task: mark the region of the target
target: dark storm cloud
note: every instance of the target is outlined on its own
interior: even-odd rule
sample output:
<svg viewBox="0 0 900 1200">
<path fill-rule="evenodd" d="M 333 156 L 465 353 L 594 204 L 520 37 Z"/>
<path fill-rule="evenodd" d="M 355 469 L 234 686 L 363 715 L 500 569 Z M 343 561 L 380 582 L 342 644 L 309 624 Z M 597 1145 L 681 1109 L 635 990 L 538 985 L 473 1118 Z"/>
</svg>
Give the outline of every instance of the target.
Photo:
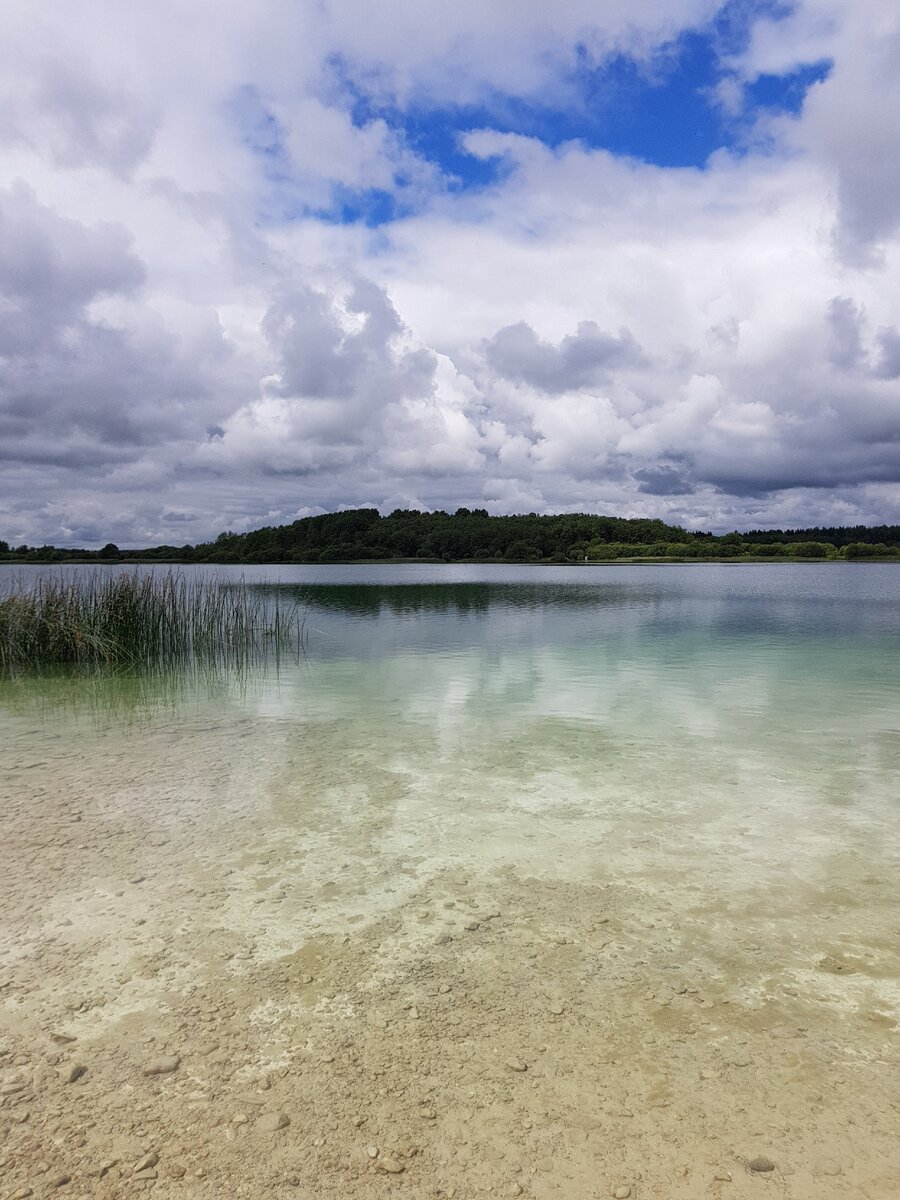
<svg viewBox="0 0 900 1200">
<path fill-rule="evenodd" d="M 145 282 L 145 266 L 132 250 L 130 236 L 122 226 L 107 224 L 92 228 L 63 217 L 39 202 L 33 190 L 21 182 L 0 193 L 0 294 L 3 304 L 3 320 L 0 324 L 0 353 L 15 360 L 39 354 L 59 344 L 67 330 L 86 324 L 86 308 L 94 299 L 114 294 L 130 295 Z"/>
<path fill-rule="evenodd" d="M 862 327 L 863 314 L 858 305 L 851 299 L 844 297 L 835 297 L 829 302 L 827 314 L 830 334 L 830 359 L 833 365 L 843 370 L 850 370 L 857 366 L 863 356 Z"/>
<path fill-rule="evenodd" d="M 405 352 L 396 347 L 404 326 L 384 290 L 366 279 L 355 280 L 344 303 L 346 315 L 341 316 L 333 297 L 309 287 L 296 286 L 270 306 L 262 326 L 280 362 L 279 378 L 272 384 L 273 391 L 282 396 L 300 396 L 341 402 L 360 397 L 365 390 L 368 401 L 380 404 L 429 390 L 434 369 L 434 355 L 424 350 Z"/>
<path fill-rule="evenodd" d="M 576 334 L 566 336 L 556 345 L 542 341 L 525 321 L 503 328 L 488 341 L 485 349 L 487 361 L 498 374 L 514 382 L 526 383 L 547 393 L 559 393 L 601 385 L 615 368 L 644 365 L 645 357 L 629 330 L 623 328 L 617 336 L 604 333 L 594 321 L 583 321 L 578 325 Z"/>
<path fill-rule="evenodd" d="M 644 494 L 663 496 L 690 495 L 695 489 L 696 484 L 691 475 L 680 466 L 660 465 L 661 466 L 641 469 L 634 472 L 634 477 L 639 483 L 639 491 Z"/>
<path fill-rule="evenodd" d="M 60 59 L 45 62 L 37 73 L 32 99 L 36 111 L 43 117 L 49 153 L 59 165 L 64 167 L 101 166 L 127 179 L 149 153 L 156 127 L 155 115 L 123 90 L 103 86 L 88 72 Z"/>
<path fill-rule="evenodd" d="M 876 375 L 880 378 L 891 380 L 900 379 L 900 333 L 895 327 L 881 329 L 877 338 L 879 349 L 879 355 L 875 370 Z"/>
<path fill-rule="evenodd" d="M 129 303 L 139 298 L 146 279 L 145 266 L 135 253 L 130 236 L 120 225 L 106 223 L 90 226 L 63 217 L 38 201 L 34 192 L 22 183 L 0 192 L 0 427 L 5 455 L 18 455 L 23 461 L 70 462 L 74 465 L 118 460 L 160 439 L 190 435 L 214 399 L 215 377 L 207 360 L 213 353 L 225 362 L 230 354 L 224 343 L 201 349 L 194 357 L 149 311 L 141 311 L 137 326 L 121 328 L 94 314 L 96 303 L 111 300 Z"/>
</svg>

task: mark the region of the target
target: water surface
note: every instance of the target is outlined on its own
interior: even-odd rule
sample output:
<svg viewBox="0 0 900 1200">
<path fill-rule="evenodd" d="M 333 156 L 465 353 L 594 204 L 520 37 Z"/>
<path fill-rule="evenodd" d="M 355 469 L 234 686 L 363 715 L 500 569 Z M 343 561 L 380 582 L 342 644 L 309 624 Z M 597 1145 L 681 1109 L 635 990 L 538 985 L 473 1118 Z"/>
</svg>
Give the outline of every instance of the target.
<svg viewBox="0 0 900 1200">
<path fill-rule="evenodd" d="M 164 1036 L 189 1041 L 182 1009 L 199 985 L 237 988 L 272 1063 L 296 1052 L 276 1040 L 288 1026 L 294 1047 L 347 1036 L 367 1047 L 366 1014 L 377 1013 L 386 1072 L 410 1050 L 402 999 L 430 1011 L 454 997 L 457 1023 L 415 1034 L 421 1056 L 405 1067 L 446 1110 L 445 1144 L 486 1105 L 504 1129 L 504 1083 L 479 1068 L 504 1048 L 527 1057 L 535 1095 L 520 1099 L 506 1136 L 525 1165 L 483 1168 L 484 1188 L 519 1178 L 536 1196 L 560 1194 L 529 1162 L 540 1150 L 570 1164 L 569 1196 L 592 1196 L 601 1151 L 574 1135 L 576 1109 L 605 1124 L 604 1144 L 637 1147 L 658 1197 L 706 1194 L 676 1181 L 675 1145 L 740 1166 L 756 1147 L 793 1160 L 783 1194 L 821 1197 L 842 1192 L 822 1165 L 825 1143 L 838 1141 L 864 1195 L 889 1196 L 896 1183 L 889 1130 L 896 1096 L 898 784 L 900 776 L 900 569 L 887 563 L 603 567 L 267 567 L 210 571 L 302 599 L 307 618 L 304 655 L 241 672 L 77 679 L 47 676 L 0 683 L 0 725 L 6 770 L 0 808 L 15 855 L 7 875 L 2 960 L 22 984 L 21 1005 L 49 1020 L 78 969 L 80 989 L 99 992 L 90 1034 L 115 1045 L 167 1005 L 182 1021 Z M 414 1196 L 451 1184 L 456 1156 L 431 1141 Z M 346 1105 L 307 1062 L 308 1104 Z M 301 1003 L 284 981 L 302 959 L 299 978 L 331 980 Z M 136 967 L 154 944 L 170 955 L 159 981 Z M 127 953 L 116 921 L 150 907 Z M 541 1032 L 550 1001 L 574 1015 Z M 617 1171 L 638 1172 L 634 1153 L 616 1150 Z M 848 1134 L 847 1114 L 866 1104 L 865 1122 Z M 345 1176 L 342 1194 L 367 1195 L 364 1184 Z M 301 1084 L 288 1073 L 281 1084 L 299 1104 Z M 838 1077 L 842 1103 L 822 1100 Z"/>
</svg>

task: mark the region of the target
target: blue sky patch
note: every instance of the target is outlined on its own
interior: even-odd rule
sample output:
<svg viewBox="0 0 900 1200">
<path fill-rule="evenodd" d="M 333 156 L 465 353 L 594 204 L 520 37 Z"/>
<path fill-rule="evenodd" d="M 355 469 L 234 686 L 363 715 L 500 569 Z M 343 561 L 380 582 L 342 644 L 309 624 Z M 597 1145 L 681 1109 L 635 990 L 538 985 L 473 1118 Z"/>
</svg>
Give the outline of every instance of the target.
<svg viewBox="0 0 900 1200">
<path fill-rule="evenodd" d="M 334 80 L 349 106 L 352 122 L 360 128 L 382 119 L 406 148 L 438 169 L 447 193 L 475 192 L 497 184 L 513 168 L 504 158 L 479 158 L 465 151 L 462 138 L 469 131 L 483 129 L 526 136 L 553 148 L 572 141 L 665 168 L 703 168 L 713 153 L 723 149 L 738 155 L 744 153 L 761 114 L 800 112 L 809 88 L 829 75 L 830 62 L 807 64 L 784 76 L 764 75 L 743 87 L 743 110 L 729 113 L 717 100 L 717 86 L 729 74 L 722 64 L 746 47 L 752 21 L 762 15 L 778 20 L 791 12 L 785 4 L 763 0 L 750 5 L 736 1 L 725 5 L 713 23 L 699 30 L 687 31 L 647 61 L 620 55 L 597 64 L 582 47 L 553 97 L 565 96 L 564 102 L 489 93 L 480 104 L 435 107 L 423 99 L 405 108 L 370 95 L 347 63 L 337 57 L 328 63 Z M 290 200 L 292 166 L 283 147 L 279 126 L 256 93 L 249 89 L 235 103 L 246 142 L 263 158 L 276 209 L 282 196 L 281 217 L 313 216 L 321 220 L 379 228 L 414 212 L 422 198 L 399 176 L 391 190 L 333 187 L 329 204 L 312 209 Z"/>
</svg>

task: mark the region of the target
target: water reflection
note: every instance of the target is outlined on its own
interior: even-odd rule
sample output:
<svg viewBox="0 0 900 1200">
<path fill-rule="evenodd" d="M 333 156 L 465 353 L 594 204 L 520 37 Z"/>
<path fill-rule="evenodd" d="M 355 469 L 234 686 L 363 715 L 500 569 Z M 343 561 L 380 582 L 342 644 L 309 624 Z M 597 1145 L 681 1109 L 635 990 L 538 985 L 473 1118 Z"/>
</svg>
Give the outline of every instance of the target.
<svg viewBox="0 0 900 1200">
<path fill-rule="evenodd" d="M 279 675 L 279 664 L 262 661 L 252 665 L 232 666 L 226 669 L 195 664 L 176 669 L 170 667 L 125 671 L 84 671 L 60 670 L 0 677 L 0 710 L 19 717 L 37 718 L 58 723 L 67 719 L 102 727 L 114 724 L 132 727 L 174 719 L 188 712 L 231 705 L 245 706 L 264 691 L 270 692 Z"/>
</svg>

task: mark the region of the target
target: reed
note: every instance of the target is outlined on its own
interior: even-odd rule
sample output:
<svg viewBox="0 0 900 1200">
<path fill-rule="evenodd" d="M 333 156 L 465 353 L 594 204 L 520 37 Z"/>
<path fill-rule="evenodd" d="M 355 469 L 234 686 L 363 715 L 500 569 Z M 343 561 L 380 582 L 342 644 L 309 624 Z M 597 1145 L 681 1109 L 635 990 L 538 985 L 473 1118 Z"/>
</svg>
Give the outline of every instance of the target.
<svg viewBox="0 0 900 1200">
<path fill-rule="evenodd" d="M 144 669 L 197 666 L 244 666 L 259 658 L 272 658 L 302 644 L 303 618 L 298 603 L 258 586 L 217 579 L 190 579 L 179 573 L 134 572 L 111 575 L 101 573 L 41 577 L 30 587 L 14 581 L 0 596 L 0 673 L 9 674 L 52 667 Z"/>
</svg>

